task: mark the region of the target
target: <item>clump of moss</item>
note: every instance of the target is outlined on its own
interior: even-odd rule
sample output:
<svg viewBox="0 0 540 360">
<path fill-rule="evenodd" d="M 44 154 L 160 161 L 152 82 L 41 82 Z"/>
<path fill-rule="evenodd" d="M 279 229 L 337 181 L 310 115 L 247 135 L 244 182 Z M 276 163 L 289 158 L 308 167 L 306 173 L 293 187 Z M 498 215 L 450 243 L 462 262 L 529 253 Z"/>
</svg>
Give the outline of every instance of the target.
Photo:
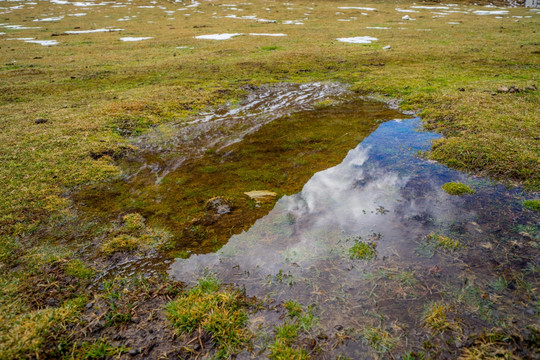
<svg viewBox="0 0 540 360">
<path fill-rule="evenodd" d="M 436 247 L 438 248 L 442 248 L 449 251 L 454 251 L 458 249 L 461 245 L 459 241 L 446 236 L 432 233 L 428 235 L 428 238 L 434 242 Z"/>
<path fill-rule="evenodd" d="M 100 249 L 103 254 L 109 255 L 115 252 L 124 251 L 130 251 L 134 250 L 139 246 L 139 242 L 137 238 L 130 235 L 124 234 L 115 237 L 111 239 L 106 241 L 102 244 Z"/>
<path fill-rule="evenodd" d="M 128 232 L 133 232 L 141 230 L 145 227 L 144 222 L 144 217 L 138 213 L 132 213 L 134 214 L 129 214 L 124 216 L 122 220 L 123 222 L 124 229 Z"/>
<path fill-rule="evenodd" d="M 540 200 L 527 200 L 523 202 L 523 207 L 537 212 L 540 212 Z"/>
<path fill-rule="evenodd" d="M 86 266 L 82 261 L 78 259 L 68 261 L 65 267 L 65 271 L 67 275 L 81 279 L 89 279 L 93 277 L 95 273 L 93 269 Z"/>
<path fill-rule="evenodd" d="M 466 185 L 458 182 L 449 182 L 442 185 L 442 189 L 447 193 L 451 195 L 457 195 L 459 196 L 467 194 L 474 194 L 475 190 Z"/>
<path fill-rule="evenodd" d="M 238 351 L 249 341 L 251 334 L 246 327 L 247 321 L 247 311 L 248 303 L 245 297 L 239 290 L 230 288 L 224 289 L 220 282 L 214 277 L 200 278 L 198 285 L 181 295 L 175 300 L 167 304 L 166 311 L 169 319 L 179 334 L 190 333 L 199 329 L 207 331 L 211 335 L 221 354 L 230 356 Z"/>
<path fill-rule="evenodd" d="M 376 246 L 374 242 L 363 242 L 360 237 L 355 239 L 355 243 L 349 250 L 349 254 L 351 259 L 355 259 L 370 260 L 376 257 Z"/>
<path fill-rule="evenodd" d="M 102 244 L 100 249 L 105 255 L 109 255 L 115 252 L 126 251 L 132 251 L 137 249 L 144 250 L 152 248 L 162 250 L 171 250 L 174 245 L 171 241 L 172 235 L 167 231 L 163 229 L 158 229 L 146 226 L 144 217 L 136 212 L 123 217 L 121 225 L 110 233 L 112 238 L 107 240 Z"/>
</svg>

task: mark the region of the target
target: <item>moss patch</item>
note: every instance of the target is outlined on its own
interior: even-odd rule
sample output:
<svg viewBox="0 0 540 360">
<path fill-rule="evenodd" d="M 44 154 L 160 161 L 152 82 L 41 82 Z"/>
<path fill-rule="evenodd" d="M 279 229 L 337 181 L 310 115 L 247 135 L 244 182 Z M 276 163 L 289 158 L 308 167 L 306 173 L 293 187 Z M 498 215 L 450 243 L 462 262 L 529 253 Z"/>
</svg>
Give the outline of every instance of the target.
<svg viewBox="0 0 540 360">
<path fill-rule="evenodd" d="M 456 182 L 449 182 L 442 185 L 442 189 L 447 193 L 451 195 L 457 195 L 459 196 L 469 194 L 474 194 L 474 190 L 468 186 L 464 184 Z"/>
</svg>

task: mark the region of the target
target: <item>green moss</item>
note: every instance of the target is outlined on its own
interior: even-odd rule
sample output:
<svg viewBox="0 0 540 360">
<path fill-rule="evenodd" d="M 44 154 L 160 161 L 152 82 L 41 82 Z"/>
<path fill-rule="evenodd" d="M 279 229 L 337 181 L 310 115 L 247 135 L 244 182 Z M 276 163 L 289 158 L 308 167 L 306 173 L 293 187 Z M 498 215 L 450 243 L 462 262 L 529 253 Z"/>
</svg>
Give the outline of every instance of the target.
<svg viewBox="0 0 540 360">
<path fill-rule="evenodd" d="M 377 255 L 376 248 L 376 244 L 372 242 L 362 242 L 361 238 L 357 238 L 354 245 L 349 249 L 349 254 L 351 259 L 370 260 L 374 259 Z"/>
<path fill-rule="evenodd" d="M 86 266 L 82 261 L 78 259 L 74 259 L 69 261 L 66 265 L 65 270 L 66 274 L 70 276 L 76 277 L 80 279 L 90 279 L 95 275 L 95 271 L 91 268 Z"/>
<path fill-rule="evenodd" d="M 527 200 L 523 202 L 523 207 L 537 212 L 540 212 L 540 200 Z"/>
<path fill-rule="evenodd" d="M 129 214 L 124 216 L 123 218 L 124 228 L 127 232 L 135 232 L 141 230 L 145 227 L 144 223 L 144 219 L 145 220 L 143 216 L 137 213 L 132 213 L 134 214 Z"/>
<path fill-rule="evenodd" d="M 136 249 L 139 245 L 139 240 L 135 237 L 126 234 L 122 234 L 104 242 L 101 246 L 100 249 L 103 254 L 109 255 L 115 252 L 124 251 L 131 251 Z"/>
<path fill-rule="evenodd" d="M 464 184 L 456 182 L 449 182 L 442 185 L 442 189 L 447 193 L 451 195 L 459 195 L 457 196 L 468 194 L 474 194 L 474 190 L 468 186 Z"/>
</svg>

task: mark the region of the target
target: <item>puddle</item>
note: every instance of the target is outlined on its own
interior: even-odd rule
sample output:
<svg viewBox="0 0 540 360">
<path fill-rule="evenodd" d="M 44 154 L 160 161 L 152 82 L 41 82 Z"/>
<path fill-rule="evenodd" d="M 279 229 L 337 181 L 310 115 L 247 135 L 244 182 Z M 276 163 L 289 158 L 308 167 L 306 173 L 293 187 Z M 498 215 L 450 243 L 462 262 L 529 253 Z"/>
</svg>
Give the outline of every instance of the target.
<svg viewBox="0 0 540 360">
<path fill-rule="evenodd" d="M 536 312 L 534 296 L 521 289 L 494 295 L 494 284 L 502 277 L 525 276 L 527 268 L 538 266 L 539 235 L 518 235 L 517 230 L 526 228 L 538 232 L 538 215 L 521 209 L 522 193 L 466 176 L 436 163 L 418 158 L 417 152 L 429 149 L 430 142 L 439 137 L 432 133 L 416 131 L 422 122 L 418 119 L 388 121 L 382 124 L 356 147 L 351 150 L 340 164 L 317 173 L 308 180 L 299 192 L 281 197 L 271 211 L 244 231 L 231 237 L 227 244 L 214 253 L 193 255 L 187 259 L 177 259 L 168 270 L 173 278 L 193 284 L 201 276 L 214 274 L 226 283 L 233 283 L 246 289 L 246 294 L 278 303 L 291 299 L 313 307 L 322 333 L 338 335 L 342 329 L 360 329 L 376 324 L 396 330 L 396 350 L 420 346 L 430 336 L 421 320 L 427 304 L 446 298 L 452 305 L 464 308 L 453 310 L 468 331 L 482 329 L 504 322 L 510 312 L 515 323 L 527 324 L 531 321 L 521 309 Z M 330 353 L 359 358 L 365 356 L 366 347 L 358 334 L 356 340 L 337 345 Z M 449 180 L 472 184 L 477 193 L 463 197 L 447 195 L 440 187 Z M 457 240 L 462 248 L 458 252 L 429 247 L 429 234 L 440 234 Z M 370 261 L 351 259 L 351 250 L 360 240 L 373 244 L 377 259 Z M 511 245 L 503 251 L 510 241 L 520 241 L 519 248 Z M 537 280 L 533 274 L 526 281 Z M 466 300 L 458 296 L 475 298 Z"/>
<path fill-rule="evenodd" d="M 539 215 L 522 207 L 521 201 L 532 196 L 463 174 L 417 156 L 439 137 L 433 133 L 418 131 L 421 119 L 403 119 L 404 115 L 376 103 L 359 100 L 342 85 L 317 83 L 300 85 L 286 84 L 253 89 L 242 103 L 202 113 L 189 121 L 158 128 L 137 140 L 141 153 L 120 161 L 127 175 L 118 181 L 81 190 L 72 196 L 80 212 L 99 221 L 117 222 L 127 213 L 140 213 L 148 227 L 165 229 L 173 235 L 175 248 L 171 252 L 146 254 L 117 261 L 109 270 L 116 274 L 152 273 L 167 269 L 171 277 L 193 285 L 203 275 L 214 274 L 222 281 L 244 288 L 247 294 L 277 305 L 290 299 L 310 307 L 319 320 L 316 331 L 326 335 L 325 355 L 358 358 L 376 356 L 362 340 L 363 330 L 372 326 L 391 335 L 395 353 L 420 348 L 430 340 L 435 350 L 446 346 L 422 322 L 427 306 L 440 300 L 447 305 L 449 319 L 462 330 L 461 343 L 471 334 L 503 324 L 525 328 L 537 312 L 538 263 L 540 248 Z M 272 308 L 256 312 L 250 321 L 264 326 L 258 330 L 271 334 L 279 320 Z M 473 195 L 450 196 L 440 187 L 451 180 L 468 184 L 476 190 Z M 353 258 L 360 244 L 370 247 L 373 259 L 365 260 Z M 255 347 L 263 347 L 264 339 L 255 338 Z"/>
</svg>

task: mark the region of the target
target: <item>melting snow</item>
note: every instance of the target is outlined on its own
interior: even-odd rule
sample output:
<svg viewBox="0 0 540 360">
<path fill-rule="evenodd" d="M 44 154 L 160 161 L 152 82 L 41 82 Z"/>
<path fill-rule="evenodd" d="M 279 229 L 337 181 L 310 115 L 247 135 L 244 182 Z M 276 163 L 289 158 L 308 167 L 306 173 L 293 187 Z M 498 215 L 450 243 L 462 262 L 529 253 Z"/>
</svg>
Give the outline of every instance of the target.
<svg viewBox="0 0 540 360">
<path fill-rule="evenodd" d="M 152 39 L 152 37 L 121 37 L 120 40 L 125 42 L 129 42 L 140 41 L 145 40 Z"/>
<path fill-rule="evenodd" d="M 63 19 L 65 17 L 63 16 L 57 16 L 59 17 L 54 17 L 38 19 L 34 19 L 33 22 L 44 22 L 59 21 Z"/>
<path fill-rule="evenodd" d="M 79 30 L 69 31 L 65 31 L 65 33 L 70 34 L 81 34 L 90 33 L 109 32 L 118 31 L 122 31 L 125 29 L 96 29 L 92 30 Z"/>
<path fill-rule="evenodd" d="M 205 35 L 195 36 L 196 39 L 200 39 L 219 40 L 227 40 L 232 38 L 236 36 L 240 36 L 244 34 L 239 33 L 227 34 L 229 33 L 224 33 L 222 34 L 213 34 Z"/>
<path fill-rule="evenodd" d="M 59 43 L 55 40 L 25 40 L 26 43 L 32 43 L 39 44 L 43 46 L 47 46 L 58 45 Z"/>
<path fill-rule="evenodd" d="M 265 33 L 249 33 L 249 35 L 254 36 L 263 36 L 280 37 L 287 36 L 286 34 L 280 33 L 271 34 Z"/>
<path fill-rule="evenodd" d="M 491 11 L 483 10 L 477 10 L 472 12 L 474 13 L 472 14 L 481 15 L 499 15 L 508 14 L 508 11 L 506 10 L 495 10 Z"/>
<path fill-rule="evenodd" d="M 362 44 L 371 44 L 372 41 L 377 41 L 378 39 L 373 37 L 367 36 L 359 36 L 359 37 L 339 38 L 335 39 L 341 42 L 349 43 Z"/>
<path fill-rule="evenodd" d="M 344 10 L 351 9 L 361 10 L 370 11 L 377 11 L 377 9 L 376 8 L 364 7 L 337 7 L 340 9 L 346 9 Z"/>
</svg>

